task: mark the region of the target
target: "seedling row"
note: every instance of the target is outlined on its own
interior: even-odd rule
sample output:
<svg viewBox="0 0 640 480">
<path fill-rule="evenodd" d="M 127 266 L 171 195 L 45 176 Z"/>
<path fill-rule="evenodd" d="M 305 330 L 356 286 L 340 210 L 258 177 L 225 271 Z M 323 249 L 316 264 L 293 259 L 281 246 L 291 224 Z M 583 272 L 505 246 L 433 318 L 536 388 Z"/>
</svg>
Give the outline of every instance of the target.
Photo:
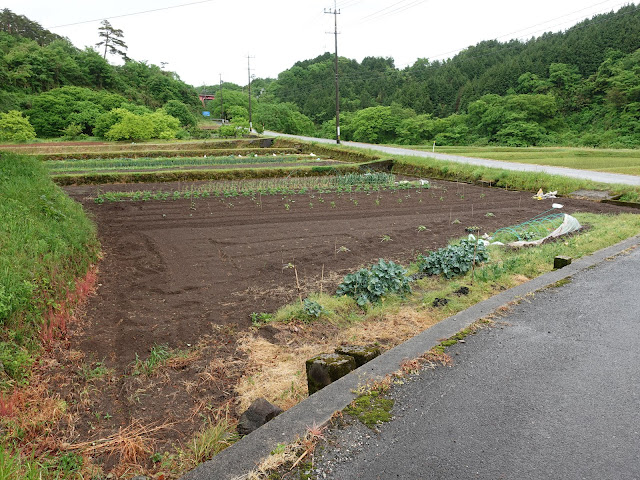
<svg viewBox="0 0 640 480">
<path fill-rule="evenodd" d="M 244 196 L 249 197 L 257 195 L 283 195 L 304 194 L 312 192 L 321 193 L 341 193 L 370 192 L 404 190 L 415 188 L 429 188 L 429 185 L 418 182 L 397 182 L 393 174 L 378 172 L 373 173 L 315 177 L 293 177 L 273 179 L 253 179 L 223 182 L 212 182 L 196 187 L 191 185 L 187 188 L 171 191 L 155 191 L 147 190 L 123 192 L 109 192 L 99 193 L 95 198 L 96 203 L 124 201 L 176 200 L 183 198 L 232 197 Z"/>
</svg>

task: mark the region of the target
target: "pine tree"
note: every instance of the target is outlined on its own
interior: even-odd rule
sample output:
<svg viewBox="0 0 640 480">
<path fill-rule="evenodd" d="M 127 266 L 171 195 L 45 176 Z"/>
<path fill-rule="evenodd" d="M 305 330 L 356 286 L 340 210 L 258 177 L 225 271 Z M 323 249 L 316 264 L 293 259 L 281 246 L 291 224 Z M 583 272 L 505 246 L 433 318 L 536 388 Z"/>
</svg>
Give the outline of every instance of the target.
<svg viewBox="0 0 640 480">
<path fill-rule="evenodd" d="M 117 29 L 112 26 L 108 20 L 103 20 L 99 29 L 99 36 L 104 39 L 94 45 L 97 47 L 104 45 L 103 59 L 106 58 L 107 53 L 120 55 L 125 61 L 128 60 L 125 50 L 129 49 L 123 40 L 123 33 L 121 29 Z"/>
</svg>

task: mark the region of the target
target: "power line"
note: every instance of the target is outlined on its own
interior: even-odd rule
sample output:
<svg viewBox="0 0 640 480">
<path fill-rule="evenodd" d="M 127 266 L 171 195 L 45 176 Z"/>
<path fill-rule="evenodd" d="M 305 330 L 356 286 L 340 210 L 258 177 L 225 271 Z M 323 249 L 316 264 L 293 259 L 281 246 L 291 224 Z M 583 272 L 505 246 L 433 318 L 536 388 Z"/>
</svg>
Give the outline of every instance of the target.
<svg viewBox="0 0 640 480">
<path fill-rule="evenodd" d="M 399 7 L 385 13 L 378 15 L 376 13 L 367 16 L 362 19 L 361 23 L 365 23 L 369 21 L 373 21 L 378 20 L 382 18 L 387 18 L 405 11 L 420 5 L 428 0 L 414 0 L 410 3 L 399 6 Z M 404 2 L 397 2 L 383 11 L 389 8 Z M 378 13 L 383 12 L 382 11 L 376 12 Z"/>
<path fill-rule="evenodd" d="M 200 4 L 209 3 L 217 1 L 218 0 L 199 0 L 193 2 L 177 5 L 159 8 L 136 12 L 125 14 L 110 16 L 105 17 L 91 20 L 87 20 L 78 22 L 60 25 L 49 27 L 51 29 L 60 28 L 84 24 L 91 23 L 108 19 L 120 18 L 139 15 L 161 11 L 179 8 Z"/>
</svg>

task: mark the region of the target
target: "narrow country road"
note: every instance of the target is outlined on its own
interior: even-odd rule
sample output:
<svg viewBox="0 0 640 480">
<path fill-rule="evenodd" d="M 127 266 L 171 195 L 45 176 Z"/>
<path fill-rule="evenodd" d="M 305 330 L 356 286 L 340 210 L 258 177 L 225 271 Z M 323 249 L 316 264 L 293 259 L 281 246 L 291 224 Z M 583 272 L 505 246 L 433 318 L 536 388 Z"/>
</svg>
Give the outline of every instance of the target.
<svg viewBox="0 0 640 480">
<path fill-rule="evenodd" d="M 640 176 L 591 171 L 559 167 L 530 164 L 475 158 L 413 150 L 405 148 L 355 142 L 341 142 L 342 145 L 373 150 L 393 155 L 401 155 L 423 157 L 487 167 L 519 171 L 539 172 L 611 184 L 622 184 L 640 186 Z M 284 134 L 266 131 L 262 134 L 269 136 L 279 136 L 299 139 L 312 142 L 335 144 L 335 140 Z"/>
<path fill-rule="evenodd" d="M 375 433 L 358 423 L 329 433 L 329 445 L 315 462 L 314 472 L 319 479 L 555 479 L 639 479 L 640 472 L 640 249 L 636 248 L 574 275 L 568 284 L 537 292 L 534 297 L 519 304 L 494 327 L 484 330 L 448 350 L 455 360 L 453 366 L 424 370 L 412 380 L 392 388 L 394 419 Z"/>
</svg>

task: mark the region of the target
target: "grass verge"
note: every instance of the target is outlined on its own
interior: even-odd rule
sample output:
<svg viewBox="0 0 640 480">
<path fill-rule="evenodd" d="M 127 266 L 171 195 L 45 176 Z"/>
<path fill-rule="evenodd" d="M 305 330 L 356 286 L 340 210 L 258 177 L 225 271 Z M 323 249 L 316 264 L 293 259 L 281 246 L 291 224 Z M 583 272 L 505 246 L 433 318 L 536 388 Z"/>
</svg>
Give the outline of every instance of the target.
<svg viewBox="0 0 640 480">
<path fill-rule="evenodd" d="M 539 172 L 524 172 L 495 168 L 468 165 L 428 158 L 410 157 L 404 156 L 397 158 L 393 169 L 393 173 L 427 177 L 437 179 L 461 181 L 515 190 L 535 192 L 541 188 L 545 191 L 557 191 L 559 195 L 566 195 L 578 190 L 585 190 L 608 191 L 615 195 L 625 195 L 631 198 L 637 198 L 640 193 L 640 187 L 618 184 L 608 184 L 566 177 Z"/>
<path fill-rule="evenodd" d="M 437 147 L 437 152 L 440 153 L 521 163 L 554 166 L 586 170 L 633 175 L 640 175 L 640 151 L 632 149 L 604 149 L 561 147 L 532 147 L 520 148 L 495 146 L 487 147 Z M 433 146 L 410 146 L 406 148 L 431 151 Z"/>
</svg>

